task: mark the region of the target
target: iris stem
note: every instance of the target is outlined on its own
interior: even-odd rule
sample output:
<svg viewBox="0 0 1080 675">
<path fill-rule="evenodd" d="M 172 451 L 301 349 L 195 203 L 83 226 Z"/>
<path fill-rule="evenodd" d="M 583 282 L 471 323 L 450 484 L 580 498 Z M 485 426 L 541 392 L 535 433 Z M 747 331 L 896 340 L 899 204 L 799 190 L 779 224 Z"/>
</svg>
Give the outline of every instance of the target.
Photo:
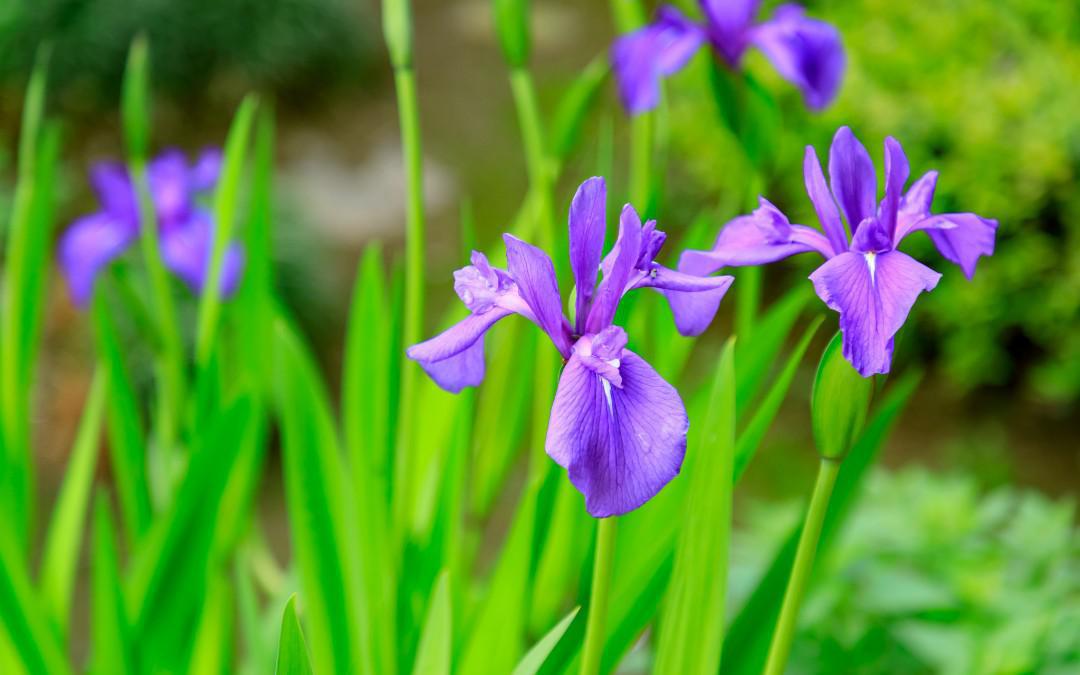
<svg viewBox="0 0 1080 675">
<path fill-rule="evenodd" d="M 812 569 L 826 513 L 840 467 L 840 459 L 821 458 L 814 488 L 798 544 L 796 555 L 777 624 L 770 647 L 764 675 L 782 675 L 789 656 L 799 610 Z"/>
<path fill-rule="evenodd" d="M 403 332 L 403 343 L 407 346 L 415 344 L 421 340 L 423 314 L 425 223 L 424 213 L 421 138 L 417 92 L 414 73 L 411 65 L 403 64 L 395 67 L 395 79 L 406 179 L 406 231 L 405 302 Z M 401 371 L 397 448 L 394 476 L 394 516 L 399 525 L 398 533 L 403 532 L 408 502 L 412 414 L 416 382 L 414 366 L 406 365 Z"/>
<path fill-rule="evenodd" d="M 580 675 L 597 675 L 600 670 L 606 627 L 606 618 L 613 560 L 615 547 L 616 518 L 611 517 L 598 520 L 590 601 Z"/>
<path fill-rule="evenodd" d="M 534 196 L 533 205 L 533 223 L 536 228 L 536 235 L 541 248 L 550 250 L 554 240 L 551 187 L 552 179 L 552 166 L 545 149 L 543 125 L 534 83 L 530 71 L 522 66 L 511 69 L 510 83 L 521 130 L 530 188 Z"/>
<path fill-rule="evenodd" d="M 155 428 L 161 451 L 169 454 L 173 449 L 185 394 L 184 349 L 168 275 L 161 257 L 160 240 L 154 207 L 149 191 L 145 160 L 137 158 L 130 162 L 130 172 L 136 188 L 140 221 L 140 244 L 150 282 L 156 323 L 160 346 L 158 361 L 159 376 L 161 380 L 158 390 L 157 408 L 158 412 Z"/>
</svg>

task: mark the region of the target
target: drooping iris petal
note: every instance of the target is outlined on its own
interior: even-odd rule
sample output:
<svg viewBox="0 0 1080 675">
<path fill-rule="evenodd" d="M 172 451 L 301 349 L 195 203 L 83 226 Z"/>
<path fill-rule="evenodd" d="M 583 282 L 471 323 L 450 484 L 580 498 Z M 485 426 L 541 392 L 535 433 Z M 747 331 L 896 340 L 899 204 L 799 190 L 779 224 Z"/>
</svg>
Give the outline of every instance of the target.
<svg viewBox="0 0 1080 675">
<path fill-rule="evenodd" d="M 804 176 L 807 192 L 823 229 L 835 252 L 841 252 L 847 250 L 848 246 L 847 235 L 832 195 L 825 181 L 821 166 L 815 150 L 812 146 L 807 146 L 804 158 Z"/>
<path fill-rule="evenodd" d="M 712 322 L 724 296 L 735 278 L 729 275 L 709 276 L 701 276 L 679 272 L 658 266 L 650 276 L 640 285 L 656 288 L 662 292 L 671 308 L 676 326 L 680 334 L 686 336 L 694 336 L 702 334 Z"/>
<path fill-rule="evenodd" d="M 843 253 L 827 261 L 810 276 L 818 296 L 832 309 L 840 313 L 839 323 L 843 338 L 843 355 L 864 378 L 877 373 L 887 373 L 891 363 L 893 337 L 902 325 L 920 292 L 933 290 L 941 275 L 898 250 L 879 254 Z"/>
<path fill-rule="evenodd" d="M 578 332 L 582 331 L 595 287 L 601 259 L 605 235 L 606 207 L 606 186 L 603 178 L 593 177 L 582 183 L 571 202 L 569 214 L 569 245 L 570 261 L 576 288 L 575 315 L 574 321 Z"/>
<path fill-rule="evenodd" d="M 969 280 L 974 276 L 979 256 L 991 256 L 994 251 L 996 230 L 999 224 L 996 220 L 984 218 L 973 213 L 936 214 L 914 225 L 912 231 L 925 230 L 943 257 L 959 266 Z"/>
<path fill-rule="evenodd" d="M 105 211 L 81 217 L 73 223 L 62 236 L 59 247 L 59 257 L 60 265 L 68 284 L 73 302 L 80 307 L 86 307 L 92 297 L 94 284 L 99 273 L 106 265 L 121 254 L 137 237 L 137 229 L 131 221 L 120 220 Z"/>
<path fill-rule="evenodd" d="M 673 74 L 684 66 L 700 46 L 704 38 L 703 31 L 674 8 L 664 7 L 654 23 L 617 39 L 612 48 L 612 64 L 619 87 L 620 96 L 627 111 L 634 115 L 654 108 L 660 101 L 660 78 Z"/>
<path fill-rule="evenodd" d="M 456 393 L 466 386 L 478 386 L 483 379 L 485 371 L 484 365 L 483 336 L 496 322 L 515 313 L 500 307 L 494 307 L 483 313 L 470 315 L 433 338 L 408 348 L 405 352 L 409 358 L 418 362 L 439 386 L 448 391 Z"/>
<path fill-rule="evenodd" d="M 854 235 L 859 223 L 875 215 L 876 195 L 877 188 L 875 170 L 869 155 L 865 148 L 848 127 L 844 126 L 836 132 L 830 148 L 829 169 L 831 189 Z"/>
<path fill-rule="evenodd" d="M 678 267 L 679 271 L 689 274 L 697 274 L 706 275 L 728 266 L 746 266 L 770 263 L 801 253 L 813 250 L 809 245 L 789 240 L 785 241 L 772 238 L 764 231 L 758 218 L 751 215 L 737 217 L 726 224 L 720 232 L 712 249 L 708 251 L 688 250 L 682 254 Z"/>
<path fill-rule="evenodd" d="M 127 169 L 122 163 L 113 161 L 102 161 L 92 165 L 89 172 L 89 181 L 103 210 L 107 212 L 117 219 L 137 220 L 137 206 L 133 186 Z"/>
<path fill-rule="evenodd" d="M 747 45 L 747 34 L 760 5 L 760 0 L 701 0 L 702 8 L 709 22 L 709 34 L 714 46 L 721 54 L 729 65 L 736 66 Z"/>
<path fill-rule="evenodd" d="M 633 352 L 624 349 L 619 366 L 622 388 L 615 387 L 603 377 L 586 366 L 576 354 L 571 357 L 561 375 L 550 418 L 546 446 L 549 456 L 568 471 L 571 482 L 585 497 L 587 511 L 594 517 L 609 517 L 629 512 L 645 503 L 679 473 L 685 453 L 688 420 L 683 403 L 675 389 L 660 377 L 652 367 Z"/>
<path fill-rule="evenodd" d="M 223 156 L 220 148 L 210 147 L 202 151 L 190 171 L 189 178 L 190 190 L 197 192 L 207 191 L 214 188 L 220 175 Z"/>
<path fill-rule="evenodd" d="M 910 170 L 907 158 L 899 142 L 891 136 L 885 139 L 885 196 L 879 210 L 878 218 L 891 244 L 894 239 L 895 232 L 898 220 L 898 211 L 906 182 L 910 174 Z"/>
<path fill-rule="evenodd" d="M 507 255 L 508 269 L 518 288 L 518 292 L 531 309 L 537 323 L 550 337 L 564 358 L 569 357 L 571 344 L 569 327 L 562 313 L 562 302 L 553 263 L 545 252 L 507 233 L 504 237 Z"/>
<path fill-rule="evenodd" d="M 586 331 L 593 333 L 598 332 L 610 325 L 633 272 L 641 251 L 642 229 L 640 218 L 631 205 L 627 204 L 623 208 L 620 218 L 620 230 L 615 244 L 601 264 L 603 278 L 597 290 L 586 324 Z"/>
<path fill-rule="evenodd" d="M 163 263 L 168 268 L 196 292 L 201 292 L 205 286 L 208 274 L 213 243 L 214 229 L 213 221 L 209 214 L 196 209 L 192 214 L 190 219 L 180 227 L 163 231 L 160 242 Z M 239 246 L 231 245 L 225 251 L 222 264 L 220 287 L 223 296 L 227 296 L 234 292 L 239 282 L 243 265 L 243 256 Z"/>
<path fill-rule="evenodd" d="M 793 5 L 781 5 L 770 20 L 754 28 L 751 34 L 751 40 L 770 60 L 780 75 L 800 89 L 807 106 L 815 110 L 823 109 L 836 97 L 842 79 L 846 60 L 839 32 L 836 28 L 826 22 L 806 17 L 801 8 Z"/>
<path fill-rule="evenodd" d="M 894 246 L 898 244 L 911 230 L 913 226 L 931 215 L 931 207 L 936 187 L 938 172 L 931 170 L 918 179 L 907 191 L 901 199 L 898 211 L 896 228 L 894 235 Z"/>
</svg>

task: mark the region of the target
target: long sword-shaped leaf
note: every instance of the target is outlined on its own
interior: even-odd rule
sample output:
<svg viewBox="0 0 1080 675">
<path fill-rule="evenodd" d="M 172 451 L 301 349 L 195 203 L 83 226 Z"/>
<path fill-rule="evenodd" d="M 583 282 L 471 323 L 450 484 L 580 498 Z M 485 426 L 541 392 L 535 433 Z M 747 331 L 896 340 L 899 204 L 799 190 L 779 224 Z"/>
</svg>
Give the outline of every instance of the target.
<svg viewBox="0 0 1080 675">
<path fill-rule="evenodd" d="M 129 627 L 123 603 L 115 529 L 107 497 L 100 491 L 95 499 L 94 514 L 91 597 L 91 637 L 90 672 L 96 675 L 123 675 L 134 672 Z"/>
<path fill-rule="evenodd" d="M 354 513 L 346 483 L 346 475 L 326 392 L 322 388 L 315 365 L 299 338 L 284 318 L 275 322 L 277 408 L 282 427 L 286 504 L 294 552 L 299 568 L 314 665 L 319 672 L 373 673 L 369 629 L 360 622 L 369 619 L 364 612 L 362 576 L 352 531 L 354 520 L 343 515 Z"/>
<path fill-rule="evenodd" d="M 209 585 L 194 637 L 187 669 L 188 675 L 220 675 L 231 671 L 233 635 L 234 631 L 232 593 L 223 572 L 219 571 L 213 578 Z"/>
<path fill-rule="evenodd" d="M 99 367 L 95 374 L 85 405 L 72 452 L 46 537 L 40 575 L 43 598 L 51 619 L 58 626 L 61 636 L 67 636 L 75 574 L 83 539 L 87 509 L 97 460 L 107 392 L 107 382 L 104 369 Z"/>
<path fill-rule="evenodd" d="M 311 675 L 312 671 L 308 649 L 295 609 L 296 596 L 292 595 L 289 599 L 283 614 L 278 649 L 278 655 L 276 669 L 276 675 Z"/>
<path fill-rule="evenodd" d="M 8 522 L 19 548 L 26 549 L 33 519 L 33 459 L 30 444 L 30 390 L 23 378 L 29 367 L 23 336 L 39 315 L 41 302 L 40 291 L 27 295 L 34 286 L 42 287 L 34 278 L 45 274 L 45 269 L 36 259 L 43 247 L 38 241 L 48 237 L 47 223 L 34 223 L 36 195 L 40 192 L 38 163 L 42 148 L 40 129 L 45 102 L 48 49 L 42 49 L 29 83 L 24 105 L 19 145 L 18 174 L 8 229 L 4 264 L 2 298 L 3 313 L 0 317 L 0 455 L 0 506 L 7 507 Z"/>
<path fill-rule="evenodd" d="M 555 626 L 538 642 L 529 650 L 515 668 L 512 675 L 535 675 L 539 670 L 574 620 L 581 607 L 576 607 Z"/>
<path fill-rule="evenodd" d="M 725 346 L 713 383 L 707 419 L 699 423 L 703 430 L 698 437 L 697 450 L 700 454 L 690 481 L 689 492 L 676 546 L 672 581 L 665 597 L 656 656 L 656 671 L 673 673 L 714 672 L 718 665 L 723 641 L 724 615 L 732 508 L 733 474 L 735 447 L 735 376 L 733 366 L 734 338 Z"/>
<path fill-rule="evenodd" d="M 449 575 L 445 571 L 439 577 L 429 604 L 423 630 L 419 642 L 412 675 L 448 675 L 451 671 L 452 640 L 453 636 L 452 623 L 452 610 Z"/>
<path fill-rule="evenodd" d="M 763 668 L 773 627 L 777 618 L 794 556 L 801 527 L 801 522 L 790 533 L 759 583 L 738 614 L 730 627 L 723 659 L 725 673 L 759 673 Z M 825 558 L 824 554 L 857 497 L 860 484 L 875 460 L 890 431 L 921 379 L 920 374 L 912 373 L 903 377 L 891 387 L 866 425 L 861 437 L 843 463 L 832 495 L 818 546 L 818 559 Z"/>
</svg>

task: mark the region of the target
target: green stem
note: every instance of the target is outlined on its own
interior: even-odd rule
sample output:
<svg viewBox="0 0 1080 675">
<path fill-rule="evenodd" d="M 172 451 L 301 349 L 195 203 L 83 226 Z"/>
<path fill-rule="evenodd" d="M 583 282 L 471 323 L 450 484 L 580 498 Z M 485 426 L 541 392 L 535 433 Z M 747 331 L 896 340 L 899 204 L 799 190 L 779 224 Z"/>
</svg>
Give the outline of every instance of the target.
<svg viewBox="0 0 1080 675">
<path fill-rule="evenodd" d="M 154 207 L 149 191 L 145 160 L 137 158 L 130 162 L 130 171 L 136 186 L 141 227 L 140 244 L 150 282 L 158 334 L 161 349 L 158 355 L 158 367 L 161 384 L 158 390 L 157 408 L 158 412 L 155 427 L 161 451 L 168 452 L 172 449 L 176 436 L 185 393 L 184 350 L 168 275 L 162 261 L 158 228 Z"/>
<path fill-rule="evenodd" d="M 636 115 L 631 121 L 630 168 L 630 201 L 638 207 L 643 218 L 653 215 L 652 194 L 654 125 L 655 115 L 649 112 Z"/>
<path fill-rule="evenodd" d="M 510 80 L 511 88 L 520 124 L 530 187 L 533 197 L 535 234 L 541 247 L 549 250 L 554 242 L 554 227 L 552 211 L 552 166 L 545 150 L 544 131 L 537 96 L 531 74 L 527 68 L 519 67 L 511 69 Z"/>
<path fill-rule="evenodd" d="M 616 520 L 613 516 L 598 520 L 590 601 L 580 675 L 599 675 L 604 643 L 606 618 L 615 545 Z"/>
<path fill-rule="evenodd" d="M 423 202 L 421 138 L 416 83 L 411 65 L 403 64 L 395 67 L 395 81 L 406 175 L 406 234 L 405 299 L 403 341 L 406 346 L 418 343 L 421 338 L 423 314 L 425 224 Z M 415 381 L 415 367 L 403 367 L 401 374 L 397 448 L 394 477 L 394 514 L 397 522 L 403 526 L 408 503 L 410 439 Z"/>
<path fill-rule="evenodd" d="M 796 556 L 769 652 L 764 675 L 782 675 L 790 652 L 800 605 L 814 564 L 814 560 L 829 502 L 840 467 L 840 461 L 836 459 L 821 458 L 816 482 L 799 540 Z"/>
</svg>

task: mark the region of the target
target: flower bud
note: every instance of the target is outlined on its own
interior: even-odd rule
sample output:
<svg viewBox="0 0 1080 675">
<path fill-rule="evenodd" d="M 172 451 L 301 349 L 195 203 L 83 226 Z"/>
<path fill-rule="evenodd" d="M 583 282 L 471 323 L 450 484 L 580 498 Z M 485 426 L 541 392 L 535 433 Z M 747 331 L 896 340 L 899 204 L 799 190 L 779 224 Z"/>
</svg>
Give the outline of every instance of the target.
<svg viewBox="0 0 1080 675">
<path fill-rule="evenodd" d="M 873 381 L 860 375 L 842 355 L 842 336 L 838 332 L 825 349 L 818 367 L 812 390 L 811 403 L 812 426 L 815 443 L 821 456 L 828 459 L 842 459 L 849 450 L 862 431 L 873 394 Z"/>
<path fill-rule="evenodd" d="M 382 9 L 382 20 L 384 37 L 388 50 L 392 66 L 396 69 L 404 69 L 412 67 L 412 34 L 410 0 L 383 0 Z"/>
<path fill-rule="evenodd" d="M 517 68 L 525 65 L 529 57 L 530 47 L 529 28 L 528 23 L 529 5 L 528 0 L 493 0 L 494 20 L 496 32 L 505 58 L 510 66 Z"/>
</svg>

